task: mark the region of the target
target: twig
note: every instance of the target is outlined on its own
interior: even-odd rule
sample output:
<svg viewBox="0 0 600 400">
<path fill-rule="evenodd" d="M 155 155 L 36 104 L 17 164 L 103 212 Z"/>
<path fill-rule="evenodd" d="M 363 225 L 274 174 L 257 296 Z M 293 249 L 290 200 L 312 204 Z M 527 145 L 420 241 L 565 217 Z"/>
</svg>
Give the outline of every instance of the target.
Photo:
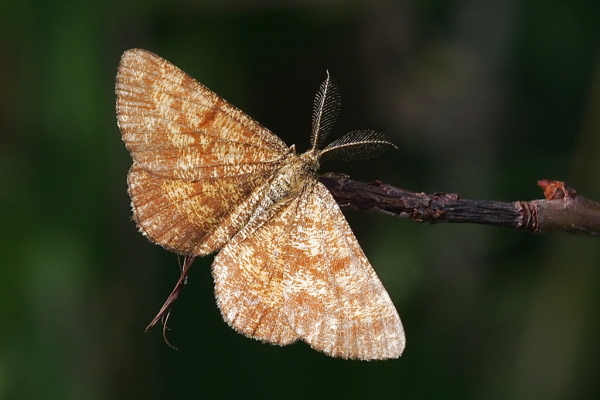
<svg viewBox="0 0 600 400">
<path fill-rule="evenodd" d="M 526 201 L 504 202 L 461 199 L 458 194 L 438 193 L 428 194 L 411 192 L 380 182 L 367 183 L 351 180 L 347 175 L 327 174 L 320 177 L 320 181 L 329 189 L 339 205 L 365 211 L 370 210 L 412 219 L 417 222 L 442 223 L 470 223 L 483 224 L 529 231 L 533 233 L 570 233 L 591 236 L 600 236 L 600 204 L 583 197 L 560 181 L 541 180 L 537 184 L 544 190 L 545 199 Z"/>
</svg>

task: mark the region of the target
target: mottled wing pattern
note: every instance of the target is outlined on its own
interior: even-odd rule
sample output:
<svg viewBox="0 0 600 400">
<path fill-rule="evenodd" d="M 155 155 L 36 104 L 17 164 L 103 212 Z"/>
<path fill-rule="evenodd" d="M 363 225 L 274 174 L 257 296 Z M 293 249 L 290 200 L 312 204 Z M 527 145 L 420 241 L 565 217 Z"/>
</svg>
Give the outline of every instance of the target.
<svg viewBox="0 0 600 400">
<path fill-rule="evenodd" d="M 302 194 L 281 207 L 278 214 L 272 216 L 250 235 L 240 232 L 220 252 L 213 265 L 217 300 L 224 318 L 234 329 L 251 337 L 275 344 L 284 345 L 300 338 L 316 349 L 332 356 L 368 360 L 400 357 L 404 347 L 404 333 L 399 317 L 391 300 L 360 247 L 338 206 L 326 188 L 317 181 L 309 180 Z"/>
<path fill-rule="evenodd" d="M 298 337 L 288 324 L 283 314 L 283 271 L 287 264 L 287 256 L 284 252 L 288 243 L 297 210 L 298 199 L 292 199 L 278 208 L 274 214 L 257 219 L 247 226 L 228 243 L 216 256 L 212 266 L 213 275 L 215 282 L 215 293 L 218 305 L 225 321 L 237 331 L 253 338 L 274 344 L 285 345 L 296 341 Z M 253 233 L 248 235 L 249 230 Z"/>
<path fill-rule="evenodd" d="M 253 201 L 263 193 L 262 189 L 289 153 L 283 141 L 210 90 L 167 61 L 145 50 L 133 49 L 124 53 L 119 66 L 116 85 L 117 99 L 117 116 L 123 139 L 134 160 L 128 179 L 134 217 L 141 231 L 152 241 L 181 254 L 204 255 L 219 249 L 246 221 L 253 208 L 243 207 L 243 202 Z"/>
<path fill-rule="evenodd" d="M 209 180 L 189 181 L 161 177 L 147 171 L 134 163 L 128 175 L 128 184 L 133 210 L 134 219 L 144 235 L 167 249 L 178 253 L 197 256 L 210 254 L 220 248 L 243 226 L 254 208 L 254 204 L 263 196 L 268 187 L 269 178 L 258 174 L 252 174 Z"/>
<path fill-rule="evenodd" d="M 119 66 L 116 83 L 118 124 L 124 141 L 132 156 L 141 168 L 160 176 L 175 179 L 195 180 L 270 171 L 288 151 L 284 142 L 271 132 L 172 64 L 150 52 L 138 48 L 124 52 Z"/>
<path fill-rule="evenodd" d="M 336 202 L 326 187 L 319 182 L 308 187 L 299 200 L 295 217 L 296 223 L 285 249 L 286 259 L 283 281 L 284 313 L 289 324 L 299 337 L 314 348 L 332 356 L 359 359 L 383 359 L 400 357 L 405 345 L 404 331 L 398 314 L 390 298 L 369 262 Z"/>
</svg>

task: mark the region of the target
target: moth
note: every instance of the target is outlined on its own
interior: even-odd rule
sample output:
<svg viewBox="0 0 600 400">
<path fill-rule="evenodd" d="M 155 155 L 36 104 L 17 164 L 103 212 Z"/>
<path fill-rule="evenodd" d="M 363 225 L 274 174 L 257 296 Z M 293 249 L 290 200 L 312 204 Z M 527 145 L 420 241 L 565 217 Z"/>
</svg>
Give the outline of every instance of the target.
<svg viewBox="0 0 600 400">
<path fill-rule="evenodd" d="M 212 265 L 216 299 L 224 320 L 236 331 L 254 339 L 282 346 L 301 340 L 329 356 L 365 360 L 397 358 L 402 354 L 405 344 L 404 330 L 394 305 L 357 241 L 335 200 L 318 178 L 317 171 L 321 161 L 332 156 L 343 159 L 374 155 L 394 145 L 381 134 L 373 131 L 354 131 L 322 147 L 339 113 L 339 93 L 328 75 L 320 87 L 314 103 L 310 149 L 301 155 L 267 129 L 166 60 L 146 50 L 130 49 L 122 55 L 116 80 L 117 118 L 123 140 L 134 161 L 127 178 L 134 219 L 140 231 L 152 242 L 187 258 L 175 289 L 151 325 L 164 316 L 184 281 L 193 258 L 219 251 Z"/>
</svg>

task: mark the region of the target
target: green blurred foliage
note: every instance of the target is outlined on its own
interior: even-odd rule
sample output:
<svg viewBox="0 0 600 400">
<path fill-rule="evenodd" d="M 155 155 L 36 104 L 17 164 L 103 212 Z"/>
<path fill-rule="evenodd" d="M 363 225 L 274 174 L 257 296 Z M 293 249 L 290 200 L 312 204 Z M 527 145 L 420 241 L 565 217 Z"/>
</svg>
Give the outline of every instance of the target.
<svg viewBox="0 0 600 400">
<path fill-rule="evenodd" d="M 401 149 L 366 163 L 324 165 L 323 171 L 349 172 L 355 179 L 385 181 L 411 190 L 456 192 L 465 197 L 511 201 L 542 197 L 535 183 L 539 179 L 565 180 L 587 197 L 600 199 L 600 71 L 599 67 L 600 11 L 597 0 L 469 1 L 220 1 L 7 1 L 0 8 L 0 304 L 0 399 L 218 398 L 308 398 L 531 399 L 598 398 L 597 364 L 600 358 L 599 255 L 597 240 L 562 236 L 546 237 L 476 226 L 428 226 L 372 214 L 347 213 L 349 221 L 396 304 L 407 331 L 408 348 L 400 360 L 370 363 L 330 359 L 299 343 L 282 349 L 243 338 L 223 323 L 213 297 L 209 258 L 198 260 L 171 316 L 169 338 L 180 350 L 166 347 L 159 330 L 142 331 L 169 293 L 178 276 L 177 257 L 145 241 L 131 221 L 125 179 L 130 160 L 116 127 L 114 107 L 114 77 L 121 52 L 132 47 L 146 48 L 170 60 L 303 151 L 308 145 L 312 99 L 328 68 L 342 90 L 343 112 L 336 133 L 368 127 L 384 131 Z"/>
</svg>

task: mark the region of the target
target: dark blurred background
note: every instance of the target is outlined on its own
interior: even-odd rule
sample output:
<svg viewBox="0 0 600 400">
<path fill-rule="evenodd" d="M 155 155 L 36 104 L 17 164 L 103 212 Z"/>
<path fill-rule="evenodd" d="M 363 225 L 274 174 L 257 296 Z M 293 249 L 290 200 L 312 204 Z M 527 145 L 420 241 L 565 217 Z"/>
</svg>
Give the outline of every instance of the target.
<svg viewBox="0 0 600 400">
<path fill-rule="evenodd" d="M 458 193 L 465 198 L 508 201 L 542 198 L 537 179 L 562 179 L 586 196 L 600 201 L 600 6 L 597 0 L 480 0 L 347 1 L 343 0 L 115 1 L 7 1 L 0 4 L 0 333 L 0 399 L 324 398 L 481 399 L 596 399 L 600 397 L 600 241 L 570 236 L 540 236 L 483 226 L 457 225 L 420 225 L 393 217 L 347 211 L 349 222 L 396 305 L 407 331 L 407 349 L 399 360 L 369 363 L 328 358 L 300 343 L 280 349 L 239 336 L 223 322 L 213 299 L 210 256 L 196 261 L 188 283 L 173 309 L 168 338 L 180 350 L 174 351 L 164 343 L 159 327 L 145 334 L 143 329 L 157 312 L 178 278 L 178 259 L 139 235 L 131 219 L 125 178 L 131 161 L 116 127 L 114 81 L 120 54 L 131 47 L 148 49 L 171 61 L 301 150 L 308 147 L 313 96 L 328 69 L 341 88 L 343 111 L 334 135 L 365 127 L 385 132 L 400 148 L 369 162 L 324 164 L 322 172 L 344 172 L 361 181 L 379 180 L 414 191 Z"/>
</svg>

